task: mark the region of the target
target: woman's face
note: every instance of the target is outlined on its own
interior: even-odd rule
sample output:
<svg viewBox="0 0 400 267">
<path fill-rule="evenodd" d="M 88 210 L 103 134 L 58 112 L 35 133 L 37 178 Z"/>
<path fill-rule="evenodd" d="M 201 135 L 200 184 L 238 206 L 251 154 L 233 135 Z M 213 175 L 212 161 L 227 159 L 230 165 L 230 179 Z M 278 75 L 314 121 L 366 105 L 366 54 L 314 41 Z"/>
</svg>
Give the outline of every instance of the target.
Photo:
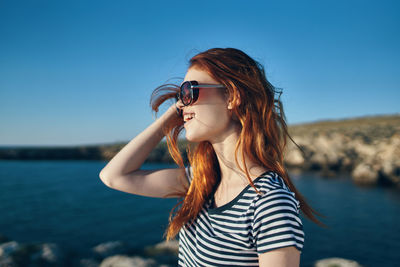
<svg viewBox="0 0 400 267">
<path fill-rule="evenodd" d="M 182 106 L 184 118 L 184 126 L 186 133 L 186 139 L 193 142 L 208 141 L 212 143 L 224 140 L 226 136 L 235 130 L 235 123 L 231 118 L 230 111 L 228 108 L 228 98 L 225 94 L 225 88 L 200 88 L 198 98 L 196 102 L 188 106 Z M 194 67 L 190 67 L 187 72 L 184 81 L 196 81 L 200 84 L 219 84 L 206 72 Z M 191 114 L 192 119 L 188 119 L 188 114 Z"/>
</svg>

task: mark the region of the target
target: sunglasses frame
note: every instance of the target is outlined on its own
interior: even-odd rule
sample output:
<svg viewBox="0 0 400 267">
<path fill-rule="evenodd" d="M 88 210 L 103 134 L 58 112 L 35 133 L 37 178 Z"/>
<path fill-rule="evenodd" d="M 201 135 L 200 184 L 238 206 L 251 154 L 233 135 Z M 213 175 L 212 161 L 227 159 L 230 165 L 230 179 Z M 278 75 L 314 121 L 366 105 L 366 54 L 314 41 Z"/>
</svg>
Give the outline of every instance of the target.
<svg viewBox="0 0 400 267">
<path fill-rule="evenodd" d="M 176 99 L 177 101 L 181 100 L 181 101 L 184 106 L 188 106 L 196 102 L 198 98 L 199 94 L 199 89 L 202 88 L 225 88 L 225 86 L 221 84 L 200 84 L 196 81 L 192 80 L 194 81 L 186 81 L 181 84 L 179 91 L 176 95 Z M 190 99 L 189 103 L 184 103 L 183 98 L 183 94 L 184 86 L 186 85 L 189 84 L 190 95 Z"/>
</svg>

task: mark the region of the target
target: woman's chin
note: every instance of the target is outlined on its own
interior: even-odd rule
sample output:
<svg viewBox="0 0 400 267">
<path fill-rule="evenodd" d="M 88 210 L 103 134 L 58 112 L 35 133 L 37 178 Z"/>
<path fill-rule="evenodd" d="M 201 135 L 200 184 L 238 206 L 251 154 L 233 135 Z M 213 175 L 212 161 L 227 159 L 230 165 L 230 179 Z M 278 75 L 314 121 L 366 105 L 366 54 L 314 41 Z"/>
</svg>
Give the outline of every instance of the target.
<svg viewBox="0 0 400 267">
<path fill-rule="evenodd" d="M 189 131 L 186 130 L 186 132 L 185 136 L 187 141 L 192 142 L 198 142 L 205 141 L 203 137 L 202 139 L 199 135 L 193 134 Z"/>
<path fill-rule="evenodd" d="M 195 137 L 198 137 L 195 133 L 194 129 L 193 129 L 190 127 L 187 126 L 190 125 L 193 119 L 192 120 L 186 121 L 184 125 L 185 131 L 185 136 L 188 141 L 193 142 L 200 142 L 196 140 L 199 139 Z"/>
<path fill-rule="evenodd" d="M 187 133 L 186 133 L 185 137 L 187 141 L 192 142 L 199 142 L 196 138 Z"/>
</svg>

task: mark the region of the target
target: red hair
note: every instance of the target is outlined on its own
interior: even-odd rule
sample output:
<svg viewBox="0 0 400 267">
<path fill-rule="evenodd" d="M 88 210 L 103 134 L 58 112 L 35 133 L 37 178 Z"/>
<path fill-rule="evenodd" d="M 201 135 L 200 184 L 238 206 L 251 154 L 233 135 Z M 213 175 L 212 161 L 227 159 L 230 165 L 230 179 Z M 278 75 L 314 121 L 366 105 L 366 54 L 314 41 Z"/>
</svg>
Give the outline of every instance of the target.
<svg viewBox="0 0 400 267">
<path fill-rule="evenodd" d="M 251 186 L 258 192 L 250 176 L 245 163 L 245 155 L 256 164 L 279 174 L 299 201 L 301 211 L 312 221 L 321 226 L 326 226 L 313 215 L 323 216 L 312 208 L 293 184 L 284 166 L 283 153 L 286 146 L 287 138 L 291 138 L 288 132 L 281 100 L 275 98 L 275 88 L 266 78 L 263 66 L 240 50 L 231 48 L 214 48 L 198 54 L 191 58 L 189 68 L 195 67 L 208 73 L 212 78 L 226 87 L 229 96 L 234 104 L 232 111 L 235 118 L 241 123 L 241 130 L 239 138 L 236 144 L 235 155 L 236 166 L 245 173 Z M 169 224 L 165 233 L 167 241 L 173 238 L 186 223 L 192 223 L 197 216 L 206 200 L 209 198 L 220 181 L 220 169 L 217 157 L 211 144 L 207 141 L 202 141 L 192 148 L 188 147 L 188 160 L 193 169 L 193 179 L 186 192 L 177 192 L 173 194 L 184 199 L 171 210 Z M 170 154 L 174 160 L 180 167 L 184 167 L 183 160 L 177 145 L 178 136 L 183 128 L 183 120 L 179 118 L 169 123 L 164 129 Z M 166 100 L 174 96 L 179 87 L 175 85 L 168 84 L 156 88 L 153 93 L 151 102 L 153 110 L 158 111 L 158 107 Z M 244 164 L 244 170 L 239 167 L 237 157 L 239 152 Z M 182 204 L 176 213 L 174 212 L 179 204 Z"/>
</svg>

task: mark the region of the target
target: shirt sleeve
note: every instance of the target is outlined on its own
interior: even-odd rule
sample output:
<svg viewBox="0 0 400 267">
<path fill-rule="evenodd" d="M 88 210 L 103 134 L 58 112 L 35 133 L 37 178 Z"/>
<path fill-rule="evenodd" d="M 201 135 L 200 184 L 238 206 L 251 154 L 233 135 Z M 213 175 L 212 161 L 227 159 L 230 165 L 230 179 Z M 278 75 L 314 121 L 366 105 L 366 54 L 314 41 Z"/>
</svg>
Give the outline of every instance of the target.
<svg viewBox="0 0 400 267">
<path fill-rule="evenodd" d="M 254 217 L 252 225 L 253 237 L 258 255 L 274 249 L 291 246 L 295 246 L 301 253 L 303 247 L 305 234 L 304 234 L 302 222 L 299 216 L 299 202 L 295 197 L 295 193 L 283 188 L 277 188 L 269 191 L 255 201 L 254 212 Z"/>
<path fill-rule="evenodd" d="M 192 176 L 192 168 L 189 164 L 186 168 L 185 166 L 185 173 L 188 180 L 189 184 L 191 183 L 193 177 Z"/>
</svg>

